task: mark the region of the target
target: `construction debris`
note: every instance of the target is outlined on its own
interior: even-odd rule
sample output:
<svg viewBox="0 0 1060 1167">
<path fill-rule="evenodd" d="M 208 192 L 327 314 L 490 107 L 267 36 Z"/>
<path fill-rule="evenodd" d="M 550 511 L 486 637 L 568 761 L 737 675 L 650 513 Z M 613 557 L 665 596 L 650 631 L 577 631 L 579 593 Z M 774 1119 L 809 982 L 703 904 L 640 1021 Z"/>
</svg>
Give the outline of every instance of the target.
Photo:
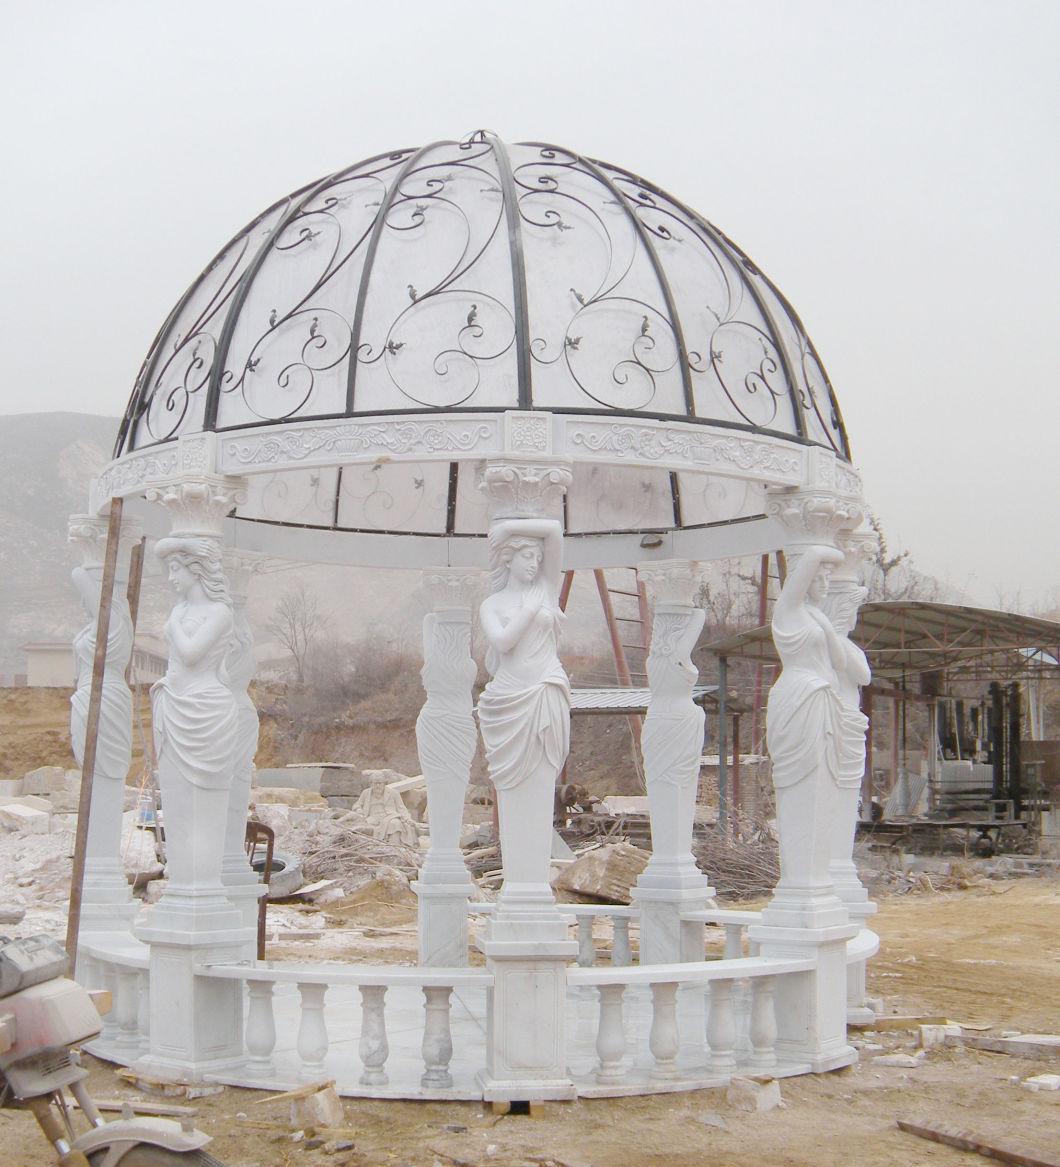
<svg viewBox="0 0 1060 1167">
<path fill-rule="evenodd" d="M 552 884 L 555 889 L 571 892 L 598 901 L 619 904 L 630 904 L 631 890 L 650 859 L 650 853 L 625 842 L 603 845 L 584 852 L 562 870 Z"/>
<path fill-rule="evenodd" d="M 753 1113 L 765 1113 L 783 1105 L 781 1097 L 779 1082 L 772 1076 L 734 1076 L 731 1080 L 726 1093 L 726 1101 L 737 1110 Z"/>
<path fill-rule="evenodd" d="M 962 1045 L 972 1048 L 1034 1060 L 1047 1061 L 1060 1060 L 1060 1034 L 1021 1034 L 1017 1036 L 983 1037 L 969 1035 L 947 1036 L 947 1044 Z"/>
<path fill-rule="evenodd" d="M 934 1142 L 977 1153 L 983 1156 L 1019 1167 L 1060 1167 L 1060 1156 L 1037 1150 L 1028 1150 L 1011 1143 L 994 1139 L 988 1140 L 976 1134 L 953 1128 L 916 1123 L 899 1119 L 896 1124 L 903 1131 Z"/>
</svg>

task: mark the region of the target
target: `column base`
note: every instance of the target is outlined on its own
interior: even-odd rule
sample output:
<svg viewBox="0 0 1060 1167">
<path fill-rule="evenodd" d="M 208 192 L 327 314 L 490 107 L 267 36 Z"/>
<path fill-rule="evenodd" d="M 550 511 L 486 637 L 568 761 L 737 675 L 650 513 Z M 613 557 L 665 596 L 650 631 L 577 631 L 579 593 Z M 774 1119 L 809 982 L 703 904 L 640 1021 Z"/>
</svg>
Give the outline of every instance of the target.
<svg viewBox="0 0 1060 1167">
<path fill-rule="evenodd" d="M 128 897 L 124 899 L 107 902 L 82 902 L 79 937 L 97 933 L 118 932 L 133 932 L 135 922 L 143 906 L 138 900 Z"/>
<path fill-rule="evenodd" d="M 139 929 L 140 937 L 150 945 L 150 1019 L 148 1052 L 134 1063 L 134 1069 L 159 1077 L 198 1081 L 210 1074 L 241 1063 L 245 1056 L 243 1040 L 243 982 L 210 978 L 198 972 L 203 962 L 235 962 L 243 959 L 246 945 L 253 942 L 254 934 L 238 927 L 214 933 L 185 933 L 153 926 Z"/>
<path fill-rule="evenodd" d="M 762 913 L 762 925 L 781 929 L 817 930 L 848 926 L 850 922 L 846 907 L 837 895 L 831 885 L 816 887 L 785 886 L 781 883 L 777 885 L 772 898 Z"/>
<path fill-rule="evenodd" d="M 576 941 L 548 942 L 490 940 L 484 945 L 488 970 L 494 975 L 494 983 L 487 993 L 487 1067 L 476 1078 L 487 1101 L 527 1101 L 574 1098 L 577 1092 L 566 1065 L 565 1017 L 566 1005 L 566 965 L 578 954 Z"/>
<path fill-rule="evenodd" d="M 713 904 L 715 892 L 704 875 L 700 874 L 701 885 L 683 888 L 643 886 L 639 879 L 631 894 L 632 904 L 640 909 L 640 964 L 669 964 L 704 960 L 703 924 L 682 921 L 682 913 L 704 910 Z"/>
<path fill-rule="evenodd" d="M 469 879 L 459 883 L 437 884 L 421 879 L 410 884 L 418 899 L 418 913 L 419 965 L 431 967 L 465 967 L 468 963 L 468 903 L 475 889 Z"/>
<path fill-rule="evenodd" d="M 857 929 L 848 923 L 822 928 L 795 928 L 770 925 L 763 914 L 763 923 L 749 928 L 748 935 L 763 957 L 774 956 L 812 958 L 817 966 L 811 971 L 777 977 L 775 1011 L 778 1030 L 775 1053 L 781 1061 L 808 1063 L 814 1073 L 837 1069 L 858 1062 L 858 1052 L 847 1042 L 847 973 L 846 942 L 857 934 Z"/>
<path fill-rule="evenodd" d="M 230 903 L 223 888 L 197 889 L 179 889 L 170 885 L 159 902 L 141 918 L 136 930 L 137 937 L 147 943 L 195 944 L 201 938 L 208 943 L 210 937 L 220 934 L 231 937 L 232 933 L 243 931 L 244 925 L 240 911 Z"/>
<path fill-rule="evenodd" d="M 496 905 L 496 911 L 489 921 L 489 943 L 528 944 L 544 950 L 550 947 L 566 952 L 568 944 L 573 944 L 576 953 L 576 942 L 568 941 L 568 925 L 557 905 L 551 887 L 546 884 L 515 883 L 505 882 Z"/>
</svg>

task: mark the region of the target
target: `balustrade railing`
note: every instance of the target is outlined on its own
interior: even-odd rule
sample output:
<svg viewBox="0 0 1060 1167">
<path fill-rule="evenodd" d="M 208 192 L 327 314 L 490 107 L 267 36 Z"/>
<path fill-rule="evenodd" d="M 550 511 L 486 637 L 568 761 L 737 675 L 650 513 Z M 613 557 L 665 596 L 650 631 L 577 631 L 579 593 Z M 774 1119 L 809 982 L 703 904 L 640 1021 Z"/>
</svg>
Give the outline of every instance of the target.
<svg viewBox="0 0 1060 1167">
<path fill-rule="evenodd" d="M 597 989 L 599 995 L 595 1079 L 601 1087 L 631 1086 L 644 1069 L 624 1011 L 627 1000 L 636 993 L 650 992 L 647 1002 L 650 1016 L 647 1044 L 650 1061 L 646 1076 L 654 1082 L 724 1079 L 744 1067 L 756 1073 L 776 1071 L 779 1065 L 776 1052 L 777 1027 L 774 1006 L 777 977 L 813 971 L 815 964 L 812 959 L 743 957 L 665 966 L 636 966 L 625 968 L 581 968 L 568 970 L 568 986 Z M 678 990 L 691 994 L 702 992 L 707 999 L 705 1032 L 683 1032 Z M 692 1025 L 702 1025 L 702 1011 L 686 1010 Z M 740 1001 L 745 995 L 749 1008 L 740 1010 Z"/>
</svg>

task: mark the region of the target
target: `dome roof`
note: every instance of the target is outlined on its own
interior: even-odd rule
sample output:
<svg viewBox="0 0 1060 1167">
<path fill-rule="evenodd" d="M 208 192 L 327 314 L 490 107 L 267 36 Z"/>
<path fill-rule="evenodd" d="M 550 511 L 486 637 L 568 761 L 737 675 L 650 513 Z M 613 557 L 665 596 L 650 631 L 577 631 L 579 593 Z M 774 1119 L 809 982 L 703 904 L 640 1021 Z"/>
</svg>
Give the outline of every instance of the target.
<svg viewBox="0 0 1060 1167">
<path fill-rule="evenodd" d="M 205 431 L 245 431 L 314 419 L 540 410 L 698 423 L 826 448 L 849 462 L 847 438 L 827 375 L 798 317 L 785 298 L 742 251 L 709 222 L 649 182 L 613 165 L 540 143 L 506 144 L 482 130 L 467 139 L 388 153 L 348 167 L 285 198 L 265 211 L 225 246 L 172 310 L 145 359 L 119 432 L 115 457 Z"/>
</svg>

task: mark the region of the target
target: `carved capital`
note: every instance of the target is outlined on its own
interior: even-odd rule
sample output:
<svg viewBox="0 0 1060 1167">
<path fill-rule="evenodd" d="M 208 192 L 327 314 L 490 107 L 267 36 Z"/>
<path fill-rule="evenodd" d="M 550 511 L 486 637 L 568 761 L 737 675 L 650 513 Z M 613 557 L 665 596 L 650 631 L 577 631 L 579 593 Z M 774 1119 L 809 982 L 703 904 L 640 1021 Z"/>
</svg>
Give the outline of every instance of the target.
<svg viewBox="0 0 1060 1167">
<path fill-rule="evenodd" d="M 812 544 L 825 544 L 836 545 L 842 532 L 850 531 L 859 526 L 864 517 L 864 507 L 861 500 L 841 497 L 832 491 L 812 489 L 782 489 L 768 491 L 766 509 L 768 514 L 782 524 L 786 532 L 785 547 L 797 547 Z"/>
<path fill-rule="evenodd" d="M 869 530 L 841 531 L 838 544 L 845 557 L 843 563 L 835 568 L 832 575 L 833 585 L 838 582 L 845 581 L 860 583 L 868 570 L 875 561 L 879 546 L 879 538 L 875 531 Z"/>
<path fill-rule="evenodd" d="M 200 535 L 216 538 L 221 536 L 224 520 L 236 506 L 245 501 L 245 485 L 241 478 L 206 474 L 186 476 L 171 482 L 152 485 L 145 494 L 149 501 L 160 503 L 169 509 L 172 517 L 172 534 L 177 535 Z"/>
<path fill-rule="evenodd" d="M 491 518 L 547 516 L 558 513 L 562 499 L 572 480 L 572 473 L 568 462 L 522 462 L 506 461 L 489 461 L 484 467 L 478 484 L 490 500 Z"/>
<path fill-rule="evenodd" d="M 697 564 L 691 561 L 674 559 L 638 564 L 637 569 L 638 581 L 644 583 L 650 595 L 656 603 L 678 604 L 691 606 L 694 598 L 697 579 Z"/>
<path fill-rule="evenodd" d="M 423 588 L 428 601 L 432 609 L 437 612 L 455 609 L 470 609 L 484 580 L 484 573 L 478 570 L 463 568 L 431 568 L 423 571 Z"/>
<path fill-rule="evenodd" d="M 68 524 L 68 541 L 76 546 L 82 557 L 82 565 L 87 569 L 102 569 L 104 564 L 109 522 L 107 515 L 74 514 L 69 517 Z M 136 520 L 122 518 L 118 548 L 117 571 L 119 576 L 127 575 L 132 546 L 142 537 L 142 528 Z"/>
</svg>

